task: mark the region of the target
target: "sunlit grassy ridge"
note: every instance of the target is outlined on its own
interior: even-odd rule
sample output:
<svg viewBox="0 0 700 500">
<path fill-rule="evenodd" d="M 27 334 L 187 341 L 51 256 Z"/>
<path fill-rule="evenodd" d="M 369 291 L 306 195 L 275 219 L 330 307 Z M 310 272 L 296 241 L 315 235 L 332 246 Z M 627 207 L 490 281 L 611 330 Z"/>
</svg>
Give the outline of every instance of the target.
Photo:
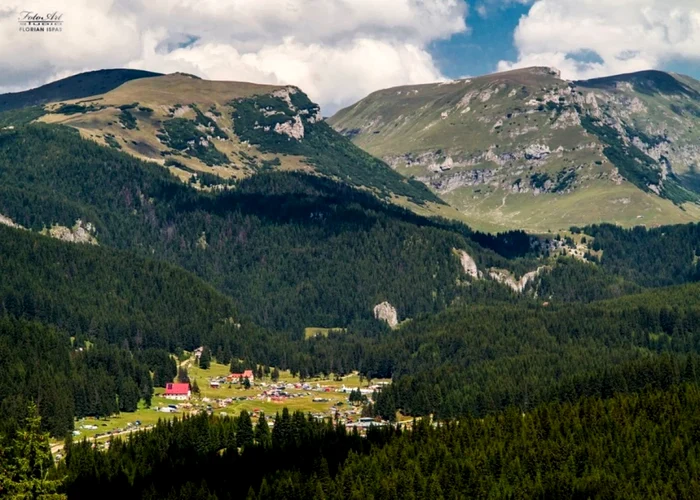
<svg viewBox="0 0 700 500">
<path fill-rule="evenodd" d="M 658 72 L 645 72 L 591 81 L 567 82 L 549 68 L 530 68 L 480 77 L 433 84 L 398 87 L 378 91 L 331 117 L 329 123 L 364 149 L 388 162 L 403 175 L 421 180 L 478 228 L 493 230 L 511 229 L 558 230 L 577 224 L 605 221 L 624 225 L 676 223 L 698 219 L 697 201 L 700 184 L 697 167 L 700 156 L 700 84 L 689 78 Z"/>
</svg>

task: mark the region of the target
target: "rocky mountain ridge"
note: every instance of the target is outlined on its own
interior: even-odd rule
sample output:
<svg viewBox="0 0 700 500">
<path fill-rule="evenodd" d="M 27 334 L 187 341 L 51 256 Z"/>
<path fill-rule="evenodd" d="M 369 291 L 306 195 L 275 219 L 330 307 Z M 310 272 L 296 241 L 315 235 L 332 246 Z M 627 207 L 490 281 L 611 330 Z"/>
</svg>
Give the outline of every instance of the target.
<svg viewBox="0 0 700 500">
<path fill-rule="evenodd" d="M 502 228 L 562 229 L 575 224 L 609 221 L 627 225 L 678 222 L 696 219 L 699 181 L 695 171 L 700 161 L 700 83 L 685 77 L 653 71 L 589 81 L 566 81 L 552 68 L 532 68 L 471 79 L 381 90 L 336 114 L 328 122 L 369 152 L 381 157 L 397 171 L 422 182 L 465 215 L 470 222 Z"/>
<path fill-rule="evenodd" d="M 212 81 L 181 73 L 165 75 L 127 70 L 105 70 L 76 76 L 22 93 L 0 95 L 0 126 L 10 129 L 32 121 L 69 126 L 79 131 L 82 137 L 165 167 L 181 180 L 201 190 L 226 190 L 245 178 L 269 171 L 300 171 L 333 178 L 372 191 L 383 199 L 426 208 L 428 204 L 443 206 L 442 202 L 419 182 L 407 180 L 383 163 L 365 153 L 324 123 L 319 108 L 298 87 L 265 85 L 244 82 Z"/>
</svg>

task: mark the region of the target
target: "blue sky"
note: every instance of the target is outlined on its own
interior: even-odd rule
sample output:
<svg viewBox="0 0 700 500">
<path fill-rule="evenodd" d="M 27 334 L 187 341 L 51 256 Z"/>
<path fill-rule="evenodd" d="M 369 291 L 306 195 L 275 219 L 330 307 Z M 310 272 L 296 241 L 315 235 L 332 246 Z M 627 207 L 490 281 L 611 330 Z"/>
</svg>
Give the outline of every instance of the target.
<svg viewBox="0 0 700 500">
<path fill-rule="evenodd" d="M 430 45 L 429 49 L 442 73 L 446 76 L 452 78 L 458 78 L 464 76 L 475 76 L 495 72 L 500 60 L 517 60 L 517 51 L 513 42 L 513 35 L 521 17 L 527 13 L 530 7 L 522 4 L 512 4 L 508 7 L 492 8 L 484 18 L 471 9 L 467 18 L 469 29 L 464 33 L 457 34 L 448 39 L 434 42 Z"/>
<path fill-rule="evenodd" d="M 443 75 L 450 78 L 457 78 L 465 76 L 475 76 L 494 72 L 498 70 L 500 61 L 517 61 L 519 52 L 514 39 L 514 34 L 520 22 L 526 20 L 534 1 L 527 4 L 508 2 L 504 4 L 496 4 L 497 0 L 492 0 L 485 16 L 479 15 L 473 5 L 480 5 L 471 1 L 467 11 L 466 21 L 469 29 L 464 32 L 455 34 L 446 39 L 433 41 L 428 47 L 435 63 Z M 651 68 L 682 73 L 700 80 L 700 60 L 696 58 L 673 57 L 661 58 L 648 63 L 640 62 L 640 66 L 629 68 L 633 70 Z M 595 50 L 583 50 L 574 56 L 568 56 L 586 62 L 604 62 Z M 616 73 L 614 67 L 601 73 Z M 589 35 L 593 40 L 597 35 L 593 30 Z M 672 34 L 672 29 L 663 27 Z M 639 5 L 643 4 L 645 0 L 639 0 Z M 631 6 L 639 11 L 639 6 Z M 697 28 L 697 20 L 693 27 Z M 562 5 L 568 0 L 562 0 Z M 638 40 L 641 45 L 644 40 Z M 696 3 L 700 7 L 700 0 Z"/>
<path fill-rule="evenodd" d="M 210 79 L 298 86 L 323 107 L 324 114 L 331 114 L 379 89 L 431 82 L 529 66 L 555 66 L 566 79 L 582 79 L 654 68 L 672 70 L 700 79 L 700 0 L 223 0 L 196 2 L 189 0 L 111 0 L 105 3 L 88 0 L 43 0 L 65 15 L 64 31 L 48 36 L 33 36 L 18 31 L 17 14 L 27 8 L 25 0 L 1 0 L 0 24 L 0 93 L 21 90 L 85 71 L 103 68 L 130 67 L 166 73 L 179 71 Z M 85 29 L 86 23 L 100 29 Z"/>
</svg>

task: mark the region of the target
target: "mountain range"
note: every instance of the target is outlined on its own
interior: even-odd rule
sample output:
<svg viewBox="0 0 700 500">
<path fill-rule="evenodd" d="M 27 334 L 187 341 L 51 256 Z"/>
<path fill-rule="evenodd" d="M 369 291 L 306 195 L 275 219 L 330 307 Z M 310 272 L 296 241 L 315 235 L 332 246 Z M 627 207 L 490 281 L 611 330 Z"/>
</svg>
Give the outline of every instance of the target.
<svg viewBox="0 0 700 500">
<path fill-rule="evenodd" d="M 370 192 L 421 214 L 458 220 L 485 231 L 522 230 L 541 233 L 606 222 L 635 227 L 691 222 L 700 218 L 700 177 L 696 171 L 700 158 L 700 82 L 681 75 L 650 71 L 585 81 L 566 81 L 553 68 L 530 68 L 473 78 L 379 90 L 324 121 L 317 106 L 297 87 L 209 81 L 181 73 L 168 75 L 136 70 L 103 70 L 80 74 L 33 90 L 0 96 L 0 125 L 13 126 L 30 121 L 71 126 L 84 138 L 167 168 L 173 175 L 201 190 L 224 189 L 262 172 L 293 171 L 330 178 Z"/>
<path fill-rule="evenodd" d="M 585 82 L 565 82 L 550 68 L 531 68 L 486 77 L 379 91 L 325 122 L 318 107 L 297 87 L 211 81 L 180 73 L 168 75 L 132 70 L 104 70 L 78 75 L 28 91 L 0 96 L 0 223 L 67 241 L 92 243 L 164 260 L 190 271 L 231 298 L 258 325 L 297 333 L 306 327 L 341 327 L 379 315 L 394 326 L 404 319 L 491 296 L 511 301 L 510 293 L 546 294 L 552 300 L 615 297 L 641 286 L 684 283 L 694 274 L 695 235 L 677 265 L 679 280 L 649 280 L 647 270 L 626 273 L 634 264 L 623 257 L 619 241 L 634 241 L 639 236 L 588 225 L 608 221 L 626 225 L 692 221 L 697 209 L 693 163 L 700 150 L 694 142 L 698 82 L 656 71 Z M 583 267 L 558 264 L 557 256 L 573 256 Z M 512 229 L 496 236 L 471 229 Z M 595 293 L 583 289 L 596 281 Z M 610 270 L 595 271 L 595 262 Z"/>
<path fill-rule="evenodd" d="M 678 75 L 648 72 L 583 82 L 564 81 L 550 68 L 533 68 L 485 77 L 379 91 L 326 121 L 302 89 L 127 70 L 103 70 L 74 76 L 33 90 L 0 96 L 0 400 L 0 496 L 28 491 L 91 498 L 112 494 L 125 498 L 426 498 L 599 497 L 610 498 L 697 498 L 697 405 L 700 383 L 700 236 L 697 165 L 698 83 Z M 203 414 L 165 421 L 121 441 L 116 423 L 161 416 L 152 409 L 165 401 L 152 398 L 175 380 L 192 385 L 193 400 L 178 407 Z M 207 389 L 219 374 L 255 370 L 255 384 Z M 345 428 L 342 415 L 383 421 L 362 436 Z M 372 385 L 349 394 L 304 384 L 332 378 L 343 384 Z M 96 440 L 71 441 L 83 418 L 95 419 Z M 271 396 L 280 372 L 300 383 L 286 395 Z M 48 436 L 67 439 L 55 467 Z M 110 446 L 100 449 L 96 436 L 108 431 Z M 263 412 L 280 410 L 271 430 Z M 292 416 L 284 403 L 301 410 Z"/>
<path fill-rule="evenodd" d="M 566 229 L 573 225 L 609 222 L 625 226 L 644 225 L 648 226 L 697 220 L 700 214 L 697 202 L 700 190 L 700 82 L 681 75 L 650 71 L 585 81 L 567 81 L 553 68 L 528 68 L 503 73 L 431 84 L 398 87 L 375 92 L 331 117 L 328 123 L 368 152 L 380 158 L 408 178 L 419 180 L 461 213 L 470 225 L 488 230 L 521 229 L 537 232 Z"/>
</svg>

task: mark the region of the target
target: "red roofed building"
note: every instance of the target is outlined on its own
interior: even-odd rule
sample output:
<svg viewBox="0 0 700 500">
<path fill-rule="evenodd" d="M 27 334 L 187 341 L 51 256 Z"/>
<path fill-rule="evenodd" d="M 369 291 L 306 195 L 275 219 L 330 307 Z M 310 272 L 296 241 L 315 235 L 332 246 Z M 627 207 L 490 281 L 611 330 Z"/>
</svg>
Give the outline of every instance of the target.
<svg viewBox="0 0 700 500">
<path fill-rule="evenodd" d="M 186 400 L 190 398 L 191 394 L 189 383 L 166 383 L 166 390 L 163 396 L 168 399 L 182 400 Z"/>
<path fill-rule="evenodd" d="M 247 378 L 251 384 L 254 382 L 254 375 L 252 370 L 245 370 L 242 375 L 243 380 L 244 379 Z"/>
<path fill-rule="evenodd" d="M 251 384 L 254 382 L 254 375 L 252 370 L 246 370 L 242 373 L 232 373 L 227 376 L 227 381 L 234 383 L 243 383 L 244 378 L 247 378 Z"/>
</svg>

